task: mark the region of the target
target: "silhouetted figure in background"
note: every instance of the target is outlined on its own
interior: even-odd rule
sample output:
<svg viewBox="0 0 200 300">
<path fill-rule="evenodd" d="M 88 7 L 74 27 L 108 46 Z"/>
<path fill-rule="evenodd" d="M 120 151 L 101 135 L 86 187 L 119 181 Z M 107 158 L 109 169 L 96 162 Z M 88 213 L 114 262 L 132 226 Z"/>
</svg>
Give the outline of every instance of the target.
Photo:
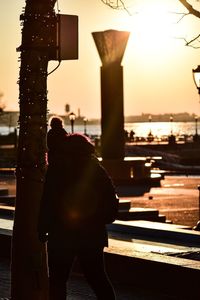
<svg viewBox="0 0 200 300">
<path fill-rule="evenodd" d="M 41 241 L 46 242 L 48 232 L 48 251 L 50 294 L 50 300 L 66 300 L 66 285 L 74 259 L 77 258 L 88 282 L 94 291 L 98 300 L 115 299 L 114 291 L 105 271 L 103 248 L 108 245 L 108 239 L 105 225 L 114 221 L 117 215 L 118 209 L 118 201 L 112 181 L 94 155 L 94 147 L 86 137 L 82 135 L 75 134 L 66 136 L 65 158 L 61 161 L 57 160 L 55 164 L 49 165 L 46 176 L 39 221 L 39 237 Z"/>
<path fill-rule="evenodd" d="M 135 133 L 132 129 L 130 132 L 129 138 L 130 136 L 130 142 L 133 142 L 134 140 Z"/>
<path fill-rule="evenodd" d="M 48 156 L 48 160 L 49 164 L 51 162 L 51 158 L 54 160 L 57 155 L 62 152 L 62 148 L 65 142 L 65 138 L 67 134 L 67 133 L 63 126 L 63 120 L 59 117 L 55 116 L 57 117 L 52 117 L 51 121 L 50 122 L 50 127 L 51 127 L 47 134 L 47 138 Z"/>
</svg>

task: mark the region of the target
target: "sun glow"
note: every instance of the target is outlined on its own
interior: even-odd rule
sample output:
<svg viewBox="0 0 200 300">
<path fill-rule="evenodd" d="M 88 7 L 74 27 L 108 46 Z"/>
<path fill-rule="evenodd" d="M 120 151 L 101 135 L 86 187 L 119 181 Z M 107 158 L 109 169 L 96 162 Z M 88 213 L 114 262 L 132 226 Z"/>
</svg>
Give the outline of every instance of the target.
<svg viewBox="0 0 200 300">
<path fill-rule="evenodd" d="M 175 20 L 176 16 L 168 11 L 169 7 L 166 6 L 166 2 L 160 0 L 149 3 L 146 1 L 141 5 L 137 7 L 137 11 L 130 16 L 123 17 L 119 22 L 120 24 L 119 26 L 124 30 L 130 31 L 132 36 L 131 40 L 134 40 L 134 45 L 138 47 L 142 52 L 148 51 L 156 54 L 163 49 L 169 48 L 171 43 L 175 36 L 175 25 L 177 20 Z"/>
</svg>

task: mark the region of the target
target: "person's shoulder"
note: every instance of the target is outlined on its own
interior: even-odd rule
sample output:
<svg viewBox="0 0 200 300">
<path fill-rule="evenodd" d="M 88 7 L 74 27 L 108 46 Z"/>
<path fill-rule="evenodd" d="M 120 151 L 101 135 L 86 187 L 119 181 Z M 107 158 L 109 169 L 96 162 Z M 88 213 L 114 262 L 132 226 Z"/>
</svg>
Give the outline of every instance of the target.
<svg viewBox="0 0 200 300">
<path fill-rule="evenodd" d="M 91 163 L 94 169 L 97 171 L 100 176 L 107 177 L 109 176 L 107 171 L 99 160 L 96 156 L 92 156 L 91 159 Z"/>
</svg>

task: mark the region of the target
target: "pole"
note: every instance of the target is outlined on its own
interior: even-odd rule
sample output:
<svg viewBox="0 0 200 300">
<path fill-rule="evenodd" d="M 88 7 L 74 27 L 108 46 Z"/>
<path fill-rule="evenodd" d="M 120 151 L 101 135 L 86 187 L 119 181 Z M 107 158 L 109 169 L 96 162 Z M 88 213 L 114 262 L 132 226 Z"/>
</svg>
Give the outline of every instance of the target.
<svg viewBox="0 0 200 300">
<path fill-rule="evenodd" d="M 73 135 L 74 131 L 74 123 L 76 116 L 72 111 L 69 115 L 69 118 L 71 126 L 71 132 Z"/>
<path fill-rule="evenodd" d="M 120 161 L 124 159 L 125 153 L 124 119 L 124 109 L 123 102 L 124 98 L 123 91 L 123 68 L 121 64 L 124 53 L 129 36 L 129 32 L 113 30 L 108 30 L 101 32 L 93 32 L 92 34 L 100 57 L 102 62 L 101 71 L 101 155 L 103 160 L 116 160 Z"/>
<path fill-rule="evenodd" d="M 198 117 L 196 115 L 195 120 L 195 133 L 197 137 L 198 134 Z"/>
<path fill-rule="evenodd" d="M 170 116 L 171 130 L 171 135 L 173 135 L 173 118 L 174 117 Z"/>
<path fill-rule="evenodd" d="M 21 52 L 21 62 L 19 84 L 19 104 L 20 108 L 19 125 L 19 136 L 17 152 L 16 185 L 16 202 L 12 243 L 11 280 L 11 300 L 48 300 L 48 281 L 46 257 L 46 250 L 44 245 L 39 242 L 37 232 L 37 223 L 44 178 L 46 167 L 46 161 L 45 156 L 46 152 L 47 110 L 47 80 L 48 52 L 49 37 L 52 30 L 52 26 L 51 22 L 55 16 L 53 8 L 56 0 L 26 0 L 26 5 L 24 13 L 20 18 L 23 22 L 22 39 L 22 45 L 19 49 Z"/>
<path fill-rule="evenodd" d="M 72 118 L 71 123 L 71 132 L 73 135 L 74 131 L 74 120 Z"/>
<path fill-rule="evenodd" d="M 198 202 L 199 206 L 199 220 L 197 222 L 196 226 L 193 227 L 193 230 L 198 231 L 200 231 L 200 185 L 197 186 L 197 187 L 199 191 L 199 199 L 198 197 L 199 204 Z"/>
<path fill-rule="evenodd" d="M 198 185 L 199 197 L 199 221 L 200 219 L 200 185 Z"/>
<path fill-rule="evenodd" d="M 83 122 L 84 120 L 84 135 L 87 135 L 87 118 L 84 118 Z"/>
<path fill-rule="evenodd" d="M 150 114 L 149 119 L 149 128 L 150 126 L 149 134 L 151 134 L 151 124 L 152 118 Z"/>
</svg>

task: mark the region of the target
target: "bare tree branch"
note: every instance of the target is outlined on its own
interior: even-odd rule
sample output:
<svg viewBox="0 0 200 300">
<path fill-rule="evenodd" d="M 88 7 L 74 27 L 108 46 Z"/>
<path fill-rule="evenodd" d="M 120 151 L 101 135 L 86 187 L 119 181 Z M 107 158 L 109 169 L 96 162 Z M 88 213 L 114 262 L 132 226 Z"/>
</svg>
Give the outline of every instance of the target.
<svg viewBox="0 0 200 300">
<path fill-rule="evenodd" d="M 174 13 L 172 14 L 181 15 L 180 19 L 176 22 L 178 23 L 185 17 L 191 14 L 189 12 L 187 13 L 182 13 L 174 12 L 176 13 L 172 12 Z"/>
<path fill-rule="evenodd" d="M 187 10 L 189 12 L 183 13 L 175 13 L 180 15 L 182 15 L 181 16 L 177 23 L 178 23 L 185 17 L 189 15 L 192 15 L 198 18 L 200 18 L 200 11 L 199 11 L 192 6 L 187 0 L 178 0 Z M 125 10 L 130 14 L 126 5 L 126 0 L 101 0 L 104 4 L 112 8 L 113 9 L 123 9 Z M 188 42 L 185 38 L 181 38 L 186 42 L 186 46 L 189 46 L 195 48 L 200 48 L 200 46 L 195 46 L 194 43 L 196 41 L 200 43 L 199 39 L 200 35 L 198 35 L 192 39 L 189 41 Z M 198 1 L 200 0 L 196 0 Z"/>
<path fill-rule="evenodd" d="M 200 41 L 198 39 L 200 36 L 200 34 L 197 35 L 197 36 L 188 42 L 187 43 L 186 45 L 188 46 L 192 46 L 190 45 L 195 41 Z M 200 48 L 199 46 L 198 48 Z"/>
<path fill-rule="evenodd" d="M 188 13 L 183 14 L 179 21 L 177 22 L 180 22 L 184 17 L 189 15 L 193 15 L 198 18 L 200 18 L 200 12 L 197 10 L 193 8 L 193 7 L 188 1 L 184 0 L 179 0 L 179 1 L 188 11 Z M 183 38 L 186 43 L 186 47 L 187 46 L 191 47 L 195 49 L 199 49 L 200 47 L 200 46 L 198 46 L 194 45 L 194 42 L 196 42 L 200 43 L 199 36 L 200 38 L 200 34 L 198 34 L 198 35 L 189 41 L 188 41 L 184 38 Z"/>
<path fill-rule="evenodd" d="M 189 43 L 185 38 L 186 46 L 187 46 L 191 47 L 195 49 L 199 49 L 200 48 L 200 44 L 199 46 L 194 45 L 194 42 L 200 43 L 199 36 L 200 38 L 200 34 L 199 33 L 196 37 L 189 41 Z"/>
<path fill-rule="evenodd" d="M 187 2 L 189 1 L 183 0 L 179 0 L 180 3 L 188 10 L 189 14 L 191 14 L 199 18 L 200 18 L 200 12 L 198 10 L 194 9 L 192 5 Z"/>
<path fill-rule="evenodd" d="M 104 4 L 114 9 L 123 9 L 127 10 L 126 1 L 127 0 L 101 0 Z M 193 8 L 193 7 L 188 1 L 184 0 L 178 0 L 188 11 L 188 13 L 187 14 L 183 14 L 184 16 L 190 14 L 191 14 L 199 18 L 200 18 L 200 11 L 197 10 Z"/>
<path fill-rule="evenodd" d="M 127 8 L 124 1 L 120 0 L 114 0 L 116 1 L 110 0 L 101 0 L 104 4 L 112 8 L 113 9 L 125 9 L 123 10 L 127 11 L 128 14 L 130 14 L 130 13 Z"/>
<path fill-rule="evenodd" d="M 185 38 L 184 37 L 182 38 L 178 38 L 176 39 L 180 39 L 185 41 L 185 46 L 191 47 L 195 49 L 199 49 L 200 48 L 200 44 L 199 46 L 195 45 L 194 46 L 194 42 L 200 43 L 199 36 L 200 38 L 200 34 L 194 38 L 193 39 L 189 41 Z"/>
<path fill-rule="evenodd" d="M 103 3 L 110 7 L 114 9 L 125 8 L 125 5 L 123 1 L 121 0 L 111 1 L 113 0 L 101 0 Z"/>
</svg>

